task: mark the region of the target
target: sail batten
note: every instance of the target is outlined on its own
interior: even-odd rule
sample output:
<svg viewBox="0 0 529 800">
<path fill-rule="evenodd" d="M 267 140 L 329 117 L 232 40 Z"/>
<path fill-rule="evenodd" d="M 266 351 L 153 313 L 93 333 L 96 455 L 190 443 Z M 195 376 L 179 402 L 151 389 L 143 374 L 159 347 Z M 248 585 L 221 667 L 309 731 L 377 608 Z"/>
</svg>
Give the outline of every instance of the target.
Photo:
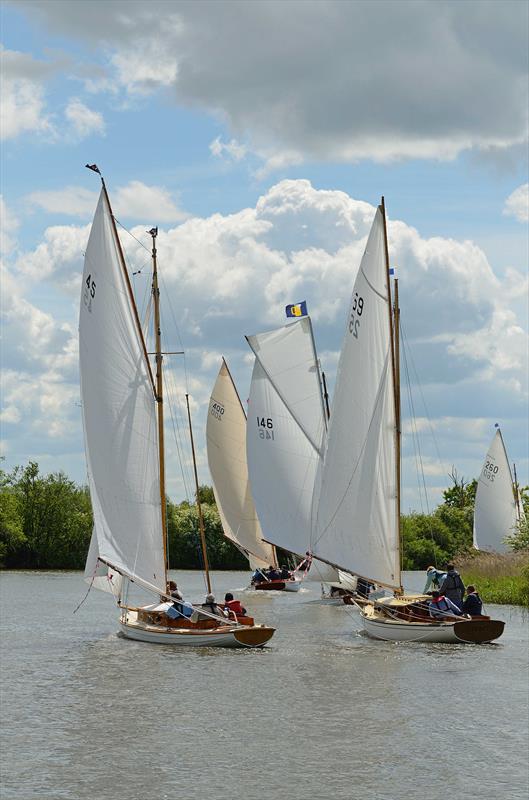
<svg viewBox="0 0 529 800">
<path fill-rule="evenodd" d="M 152 377 L 121 259 L 122 255 L 106 192 L 102 189 L 87 246 L 82 282 L 79 328 L 80 375 L 86 457 L 98 555 L 120 571 L 165 592 L 165 567 L 163 554 L 156 399 L 153 393 Z"/>
<path fill-rule="evenodd" d="M 391 588 L 400 589 L 400 562 L 397 501 L 395 378 L 392 357 L 392 344 L 390 332 L 390 291 L 386 258 L 384 216 L 378 208 L 353 289 L 338 368 L 325 452 L 314 493 L 312 515 L 313 555 L 337 567 Z"/>
</svg>

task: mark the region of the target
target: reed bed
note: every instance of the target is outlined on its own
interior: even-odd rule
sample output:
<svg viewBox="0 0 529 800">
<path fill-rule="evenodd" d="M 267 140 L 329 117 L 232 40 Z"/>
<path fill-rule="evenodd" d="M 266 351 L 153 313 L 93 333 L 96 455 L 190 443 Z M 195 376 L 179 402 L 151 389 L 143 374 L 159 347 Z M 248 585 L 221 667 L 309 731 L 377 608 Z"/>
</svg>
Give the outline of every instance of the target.
<svg viewBox="0 0 529 800">
<path fill-rule="evenodd" d="M 477 552 L 463 555 L 455 560 L 455 564 L 463 579 L 465 585 L 474 584 L 484 602 L 519 605 L 529 607 L 529 550 L 506 554 L 497 554 L 482 552 Z"/>
</svg>

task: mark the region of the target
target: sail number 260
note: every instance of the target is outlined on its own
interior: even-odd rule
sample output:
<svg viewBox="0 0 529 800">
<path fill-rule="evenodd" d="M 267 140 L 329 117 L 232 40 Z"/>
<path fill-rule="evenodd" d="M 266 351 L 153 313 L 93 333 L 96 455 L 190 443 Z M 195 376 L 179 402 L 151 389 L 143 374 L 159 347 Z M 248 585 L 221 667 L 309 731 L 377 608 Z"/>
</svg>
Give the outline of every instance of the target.
<svg viewBox="0 0 529 800">
<path fill-rule="evenodd" d="M 349 331 L 354 337 L 358 339 L 360 324 L 360 318 L 362 315 L 364 307 L 364 301 L 362 297 L 359 297 L 358 292 L 355 292 L 352 303 L 351 308 L 349 324 Z"/>
</svg>

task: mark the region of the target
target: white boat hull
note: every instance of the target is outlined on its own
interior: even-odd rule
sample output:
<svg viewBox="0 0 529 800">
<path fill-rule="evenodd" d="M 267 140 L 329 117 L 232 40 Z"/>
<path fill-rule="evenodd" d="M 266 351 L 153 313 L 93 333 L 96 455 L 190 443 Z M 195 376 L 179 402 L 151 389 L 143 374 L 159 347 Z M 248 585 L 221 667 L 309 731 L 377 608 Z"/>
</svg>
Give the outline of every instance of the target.
<svg viewBox="0 0 529 800">
<path fill-rule="evenodd" d="M 498 638 L 503 631 L 504 623 L 496 620 L 470 620 L 424 623 L 396 621 L 392 620 L 375 619 L 362 612 L 361 616 L 365 632 L 373 638 L 386 641 L 452 643 L 487 643 Z"/>
</svg>

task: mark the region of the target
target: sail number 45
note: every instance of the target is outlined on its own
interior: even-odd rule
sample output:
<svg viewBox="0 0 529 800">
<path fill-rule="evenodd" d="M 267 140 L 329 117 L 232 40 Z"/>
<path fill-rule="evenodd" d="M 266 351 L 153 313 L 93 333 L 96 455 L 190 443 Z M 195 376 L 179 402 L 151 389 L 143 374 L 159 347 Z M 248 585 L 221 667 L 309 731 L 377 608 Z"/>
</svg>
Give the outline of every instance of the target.
<svg viewBox="0 0 529 800">
<path fill-rule="evenodd" d="M 271 418 L 257 417 L 257 423 L 259 435 L 261 439 L 269 439 L 274 440 L 273 420 Z"/>
<path fill-rule="evenodd" d="M 91 274 L 89 274 L 85 282 L 85 287 L 83 295 L 84 304 L 88 309 L 90 313 L 92 309 L 92 301 L 95 297 L 96 289 L 96 283 L 92 279 Z"/>
<path fill-rule="evenodd" d="M 349 332 L 358 340 L 360 324 L 360 318 L 362 315 L 364 307 L 364 302 L 363 298 L 358 296 L 358 292 L 355 292 L 352 303 L 351 308 L 349 324 Z"/>
</svg>

